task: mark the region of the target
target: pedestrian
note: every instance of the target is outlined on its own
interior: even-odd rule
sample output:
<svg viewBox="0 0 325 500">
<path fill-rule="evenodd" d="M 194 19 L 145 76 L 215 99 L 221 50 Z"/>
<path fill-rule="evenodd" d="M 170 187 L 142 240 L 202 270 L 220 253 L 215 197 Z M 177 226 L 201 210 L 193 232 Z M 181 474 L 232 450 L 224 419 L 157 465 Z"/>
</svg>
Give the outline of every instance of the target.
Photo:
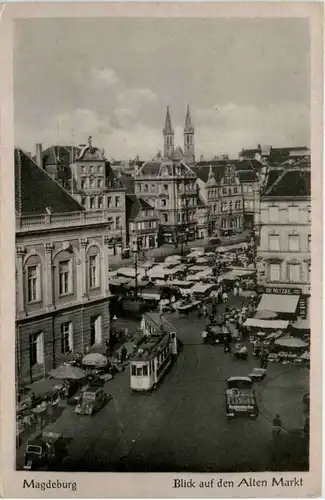
<svg viewBox="0 0 325 500">
<path fill-rule="evenodd" d="M 126 360 L 127 356 L 127 349 L 124 344 L 121 349 L 121 361 L 123 364 Z"/>
<path fill-rule="evenodd" d="M 224 291 L 222 295 L 222 300 L 224 304 L 226 304 L 228 300 L 228 295 L 226 291 Z"/>
<path fill-rule="evenodd" d="M 203 304 L 202 311 L 204 317 L 208 316 L 207 315 L 207 308 L 205 304 Z"/>
</svg>

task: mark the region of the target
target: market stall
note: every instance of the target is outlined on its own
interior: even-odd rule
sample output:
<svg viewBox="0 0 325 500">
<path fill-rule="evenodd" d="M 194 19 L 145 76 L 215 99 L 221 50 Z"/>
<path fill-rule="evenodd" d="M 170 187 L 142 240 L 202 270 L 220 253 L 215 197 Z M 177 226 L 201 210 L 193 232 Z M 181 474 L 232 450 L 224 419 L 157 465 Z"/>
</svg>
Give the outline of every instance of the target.
<svg viewBox="0 0 325 500">
<path fill-rule="evenodd" d="M 272 311 L 276 313 L 281 317 L 285 319 L 293 319 L 296 315 L 300 296 L 298 295 L 267 294 L 263 294 L 259 303 L 257 307 L 257 311 L 264 310 Z"/>
</svg>

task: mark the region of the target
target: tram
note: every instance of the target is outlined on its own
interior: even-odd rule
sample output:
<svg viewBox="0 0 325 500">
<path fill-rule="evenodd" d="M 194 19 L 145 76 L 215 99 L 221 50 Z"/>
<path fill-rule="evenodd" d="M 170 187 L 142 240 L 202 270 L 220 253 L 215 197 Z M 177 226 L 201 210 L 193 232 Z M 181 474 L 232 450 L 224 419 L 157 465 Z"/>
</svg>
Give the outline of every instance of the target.
<svg viewBox="0 0 325 500">
<path fill-rule="evenodd" d="M 136 392 L 147 392 L 156 388 L 163 376 L 171 366 L 173 360 L 177 353 L 177 338 L 175 329 L 172 324 L 163 319 L 158 313 L 147 313 L 142 315 L 141 328 L 144 335 L 137 347 L 137 351 L 130 360 L 130 385 L 132 390 Z"/>
</svg>

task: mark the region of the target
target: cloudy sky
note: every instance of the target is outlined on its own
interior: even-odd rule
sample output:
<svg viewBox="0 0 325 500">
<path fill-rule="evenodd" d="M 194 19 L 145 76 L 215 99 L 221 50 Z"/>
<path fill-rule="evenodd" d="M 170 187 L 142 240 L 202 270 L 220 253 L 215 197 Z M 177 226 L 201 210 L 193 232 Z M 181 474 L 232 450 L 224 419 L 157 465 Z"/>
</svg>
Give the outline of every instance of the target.
<svg viewBox="0 0 325 500">
<path fill-rule="evenodd" d="M 152 157 L 163 146 L 162 131 L 167 103 L 171 109 L 172 124 L 175 130 L 175 143 L 181 146 L 186 104 L 190 104 L 195 130 L 196 155 L 210 156 L 225 153 L 235 155 L 244 147 L 255 147 L 258 143 L 277 145 L 309 145 L 310 41 L 307 21 L 300 19 L 195 19 L 30 19 L 17 21 L 15 28 L 14 78 L 15 84 L 15 144 L 33 153 L 36 142 L 42 142 L 44 147 L 55 144 L 83 144 L 91 134 L 95 145 L 104 148 L 107 156 L 122 159 L 138 155 L 144 159 Z"/>
</svg>

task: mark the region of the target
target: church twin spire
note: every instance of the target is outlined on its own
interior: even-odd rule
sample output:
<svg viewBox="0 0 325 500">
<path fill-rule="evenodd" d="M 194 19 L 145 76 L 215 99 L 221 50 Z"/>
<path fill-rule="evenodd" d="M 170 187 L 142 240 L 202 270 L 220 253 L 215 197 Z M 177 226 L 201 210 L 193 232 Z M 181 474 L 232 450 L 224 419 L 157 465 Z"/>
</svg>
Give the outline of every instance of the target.
<svg viewBox="0 0 325 500">
<path fill-rule="evenodd" d="M 184 132 L 184 158 L 187 163 L 191 164 L 195 162 L 194 147 L 194 128 L 192 124 L 190 110 L 189 105 L 187 105 L 185 121 Z M 169 106 L 167 106 L 165 124 L 163 131 L 164 139 L 164 157 L 171 157 L 174 153 L 174 131 L 172 127 Z"/>
</svg>

